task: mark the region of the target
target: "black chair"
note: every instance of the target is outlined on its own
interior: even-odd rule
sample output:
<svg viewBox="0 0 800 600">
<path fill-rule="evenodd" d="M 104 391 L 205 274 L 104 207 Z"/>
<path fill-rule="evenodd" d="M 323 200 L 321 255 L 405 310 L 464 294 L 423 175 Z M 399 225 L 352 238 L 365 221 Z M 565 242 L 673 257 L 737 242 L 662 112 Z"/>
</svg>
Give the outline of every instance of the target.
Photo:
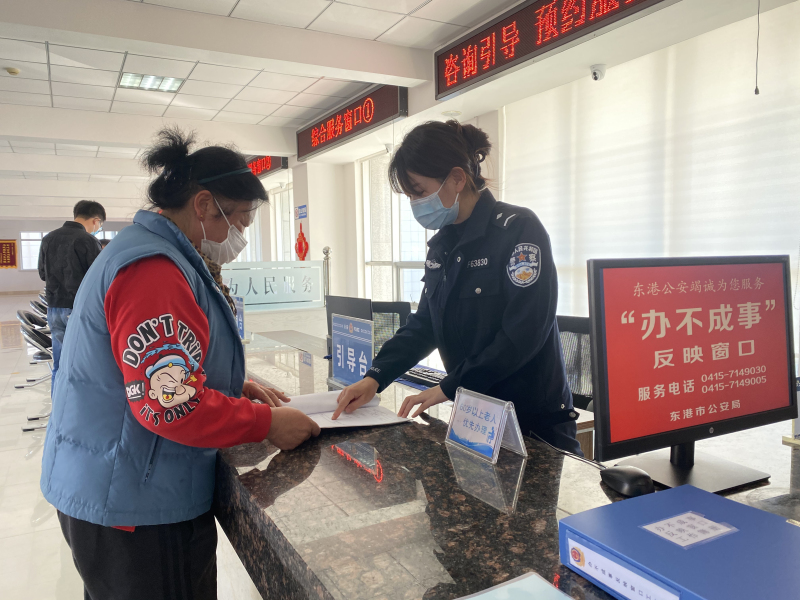
<svg viewBox="0 0 800 600">
<path fill-rule="evenodd" d="M 29 326 L 42 332 L 42 333 L 49 334 L 49 325 L 45 319 L 34 313 L 29 311 L 19 310 L 16 314 L 18 321 L 22 324 Z"/>
<path fill-rule="evenodd" d="M 40 362 L 47 362 L 50 371 L 47 375 L 37 379 L 27 378 L 28 383 L 15 385 L 15 389 L 22 389 L 32 387 L 52 378 L 52 342 L 50 337 L 42 332 L 27 325 L 21 323 L 21 332 L 25 341 L 40 351 L 36 354 L 41 354 L 46 357 L 46 360 Z M 22 432 L 28 432 L 45 429 L 46 423 L 36 423 L 31 425 L 26 425 L 22 427 Z M 38 421 L 43 421 L 49 418 L 51 411 L 45 413 L 27 417 L 27 422 Z"/>
<path fill-rule="evenodd" d="M 388 302 L 372 301 L 372 314 L 374 338 L 374 350 L 376 355 L 387 341 L 392 338 L 398 329 L 406 324 L 411 311 L 411 306 L 409 302 Z"/>
<path fill-rule="evenodd" d="M 38 363 L 43 362 L 47 363 L 52 372 L 51 364 L 53 359 L 52 350 L 52 338 L 41 330 L 21 322 L 20 327 L 23 338 L 38 351 L 34 356 L 34 362 Z M 16 389 L 23 389 L 32 387 L 50 379 L 51 373 L 39 378 L 27 378 L 27 383 L 14 385 Z"/>
<path fill-rule="evenodd" d="M 590 319 L 585 317 L 557 316 L 557 326 L 558 326 L 569 386 L 573 396 L 574 407 L 584 410 L 592 410 L 591 405 L 593 394 L 591 352 Z"/>
<path fill-rule="evenodd" d="M 38 295 L 38 297 L 41 303 L 46 307 L 48 306 L 47 299 L 46 301 L 46 296 L 44 292 L 40 292 Z"/>
<path fill-rule="evenodd" d="M 37 300 L 31 300 L 30 305 L 34 312 L 41 317 L 45 319 L 47 318 L 47 307 Z"/>
</svg>

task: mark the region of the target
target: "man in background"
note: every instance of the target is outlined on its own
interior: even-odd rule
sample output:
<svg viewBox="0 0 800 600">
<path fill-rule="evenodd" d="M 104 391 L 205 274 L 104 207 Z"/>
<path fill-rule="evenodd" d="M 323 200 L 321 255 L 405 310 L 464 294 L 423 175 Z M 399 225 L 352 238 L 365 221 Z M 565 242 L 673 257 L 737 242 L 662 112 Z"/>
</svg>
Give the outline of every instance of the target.
<svg viewBox="0 0 800 600">
<path fill-rule="evenodd" d="M 95 201 L 81 200 L 73 208 L 74 220 L 65 222 L 63 226 L 47 234 L 42 240 L 38 262 L 38 269 L 41 279 L 46 282 L 47 319 L 51 332 L 53 347 L 53 382 L 59 367 L 61 350 L 68 319 L 72 311 L 74 299 L 84 276 L 101 251 L 101 246 L 98 240 L 92 235 L 100 230 L 106 218 L 106 213 L 102 205 Z"/>
</svg>

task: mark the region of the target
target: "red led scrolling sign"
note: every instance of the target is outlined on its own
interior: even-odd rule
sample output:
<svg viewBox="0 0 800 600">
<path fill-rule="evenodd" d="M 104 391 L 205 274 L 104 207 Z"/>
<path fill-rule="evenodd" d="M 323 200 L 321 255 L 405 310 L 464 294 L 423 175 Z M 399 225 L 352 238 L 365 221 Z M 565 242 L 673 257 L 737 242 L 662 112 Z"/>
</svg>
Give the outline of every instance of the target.
<svg viewBox="0 0 800 600">
<path fill-rule="evenodd" d="M 512 9 L 484 26 L 478 31 L 471 33 L 435 54 L 436 86 L 436 100 L 471 86 L 511 67 L 532 59 L 541 54 L 585 36 L 599 29 L 647 8 L 668 0 L 531 0 L 521 6 Z"/>
<path fill-rule="evenodd" d="M 254 175 L 260 178 L 277 171 L 288 169 L 288 157 L 266 156 L 260 156 L 249 159 L 247 166 L 250 168 Z"/>
<path fill-rule="evenodd" d="M 362 95 L 342 108 L 330 113 L 297 132 L 297 159 L 301 161 L 355 139 L 381 126 L 408 115 L 408 95 L 407 88 L 395 86 L 384 85 Z"/>
</svg>

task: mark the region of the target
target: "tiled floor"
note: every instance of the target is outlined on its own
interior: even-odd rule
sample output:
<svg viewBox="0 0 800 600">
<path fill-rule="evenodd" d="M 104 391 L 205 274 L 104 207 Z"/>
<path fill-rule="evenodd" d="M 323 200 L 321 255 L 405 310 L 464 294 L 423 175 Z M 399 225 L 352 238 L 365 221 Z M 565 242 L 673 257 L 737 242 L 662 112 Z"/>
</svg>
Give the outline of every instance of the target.
<svg viewBox="0 0 800 600">
<path fill-rule="evenodd" d="M 82 583 L 73 564 L 70 551 L 63 539 L 54 508 L 44 499 L 39 488 L 44 431 L 23 433 L 20 428 L 26 421 L 26 417 L 49 409 L 49 381 L 25 390 L 14 389 L 14 385 L 47 372 L 46 365 L 29 365 L 30 351 L 21 337 L 15 315 L 17 309 L 28 309 L 29 296 L 0 296 L 0 597 L 4 600 L 79 600 L 83 598 Z M 218 592 L 220 600 L 257 600 L 260 596 L 223 532 L 219 529 L 218 562 Z"/>
</svg>

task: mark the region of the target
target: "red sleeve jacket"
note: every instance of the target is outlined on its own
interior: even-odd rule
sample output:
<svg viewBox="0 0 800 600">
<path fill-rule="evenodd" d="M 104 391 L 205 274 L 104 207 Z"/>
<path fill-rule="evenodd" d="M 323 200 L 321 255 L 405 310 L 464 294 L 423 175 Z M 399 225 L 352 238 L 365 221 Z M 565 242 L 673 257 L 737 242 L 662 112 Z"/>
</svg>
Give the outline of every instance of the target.
<svg viewBox="0 0 800 600">
<path fill-rule="evenodd" d="M 169 440 L 189 446 L 213 448 L 229 447 L 248 442 L 260 442 L 267 436 L 271 423 L 271 409 L 268 405 L 254 404 L 246 398 L 233 398 L 205 386 L 206 376 L 202 366 L 209 344 L 209 327 L 207 317 L 198 306 L 191 288 L 178 267 L 166 257 L 156 256 L 138 261 L 120 270 L 105 296 L 105 311 L 114 357 L 123 373 L 129 405 L 135 418 L 147 429 Z M 144 329 L 159 338 L 139 361 L 125 360 L 129 337 Z"/>
</svg>

